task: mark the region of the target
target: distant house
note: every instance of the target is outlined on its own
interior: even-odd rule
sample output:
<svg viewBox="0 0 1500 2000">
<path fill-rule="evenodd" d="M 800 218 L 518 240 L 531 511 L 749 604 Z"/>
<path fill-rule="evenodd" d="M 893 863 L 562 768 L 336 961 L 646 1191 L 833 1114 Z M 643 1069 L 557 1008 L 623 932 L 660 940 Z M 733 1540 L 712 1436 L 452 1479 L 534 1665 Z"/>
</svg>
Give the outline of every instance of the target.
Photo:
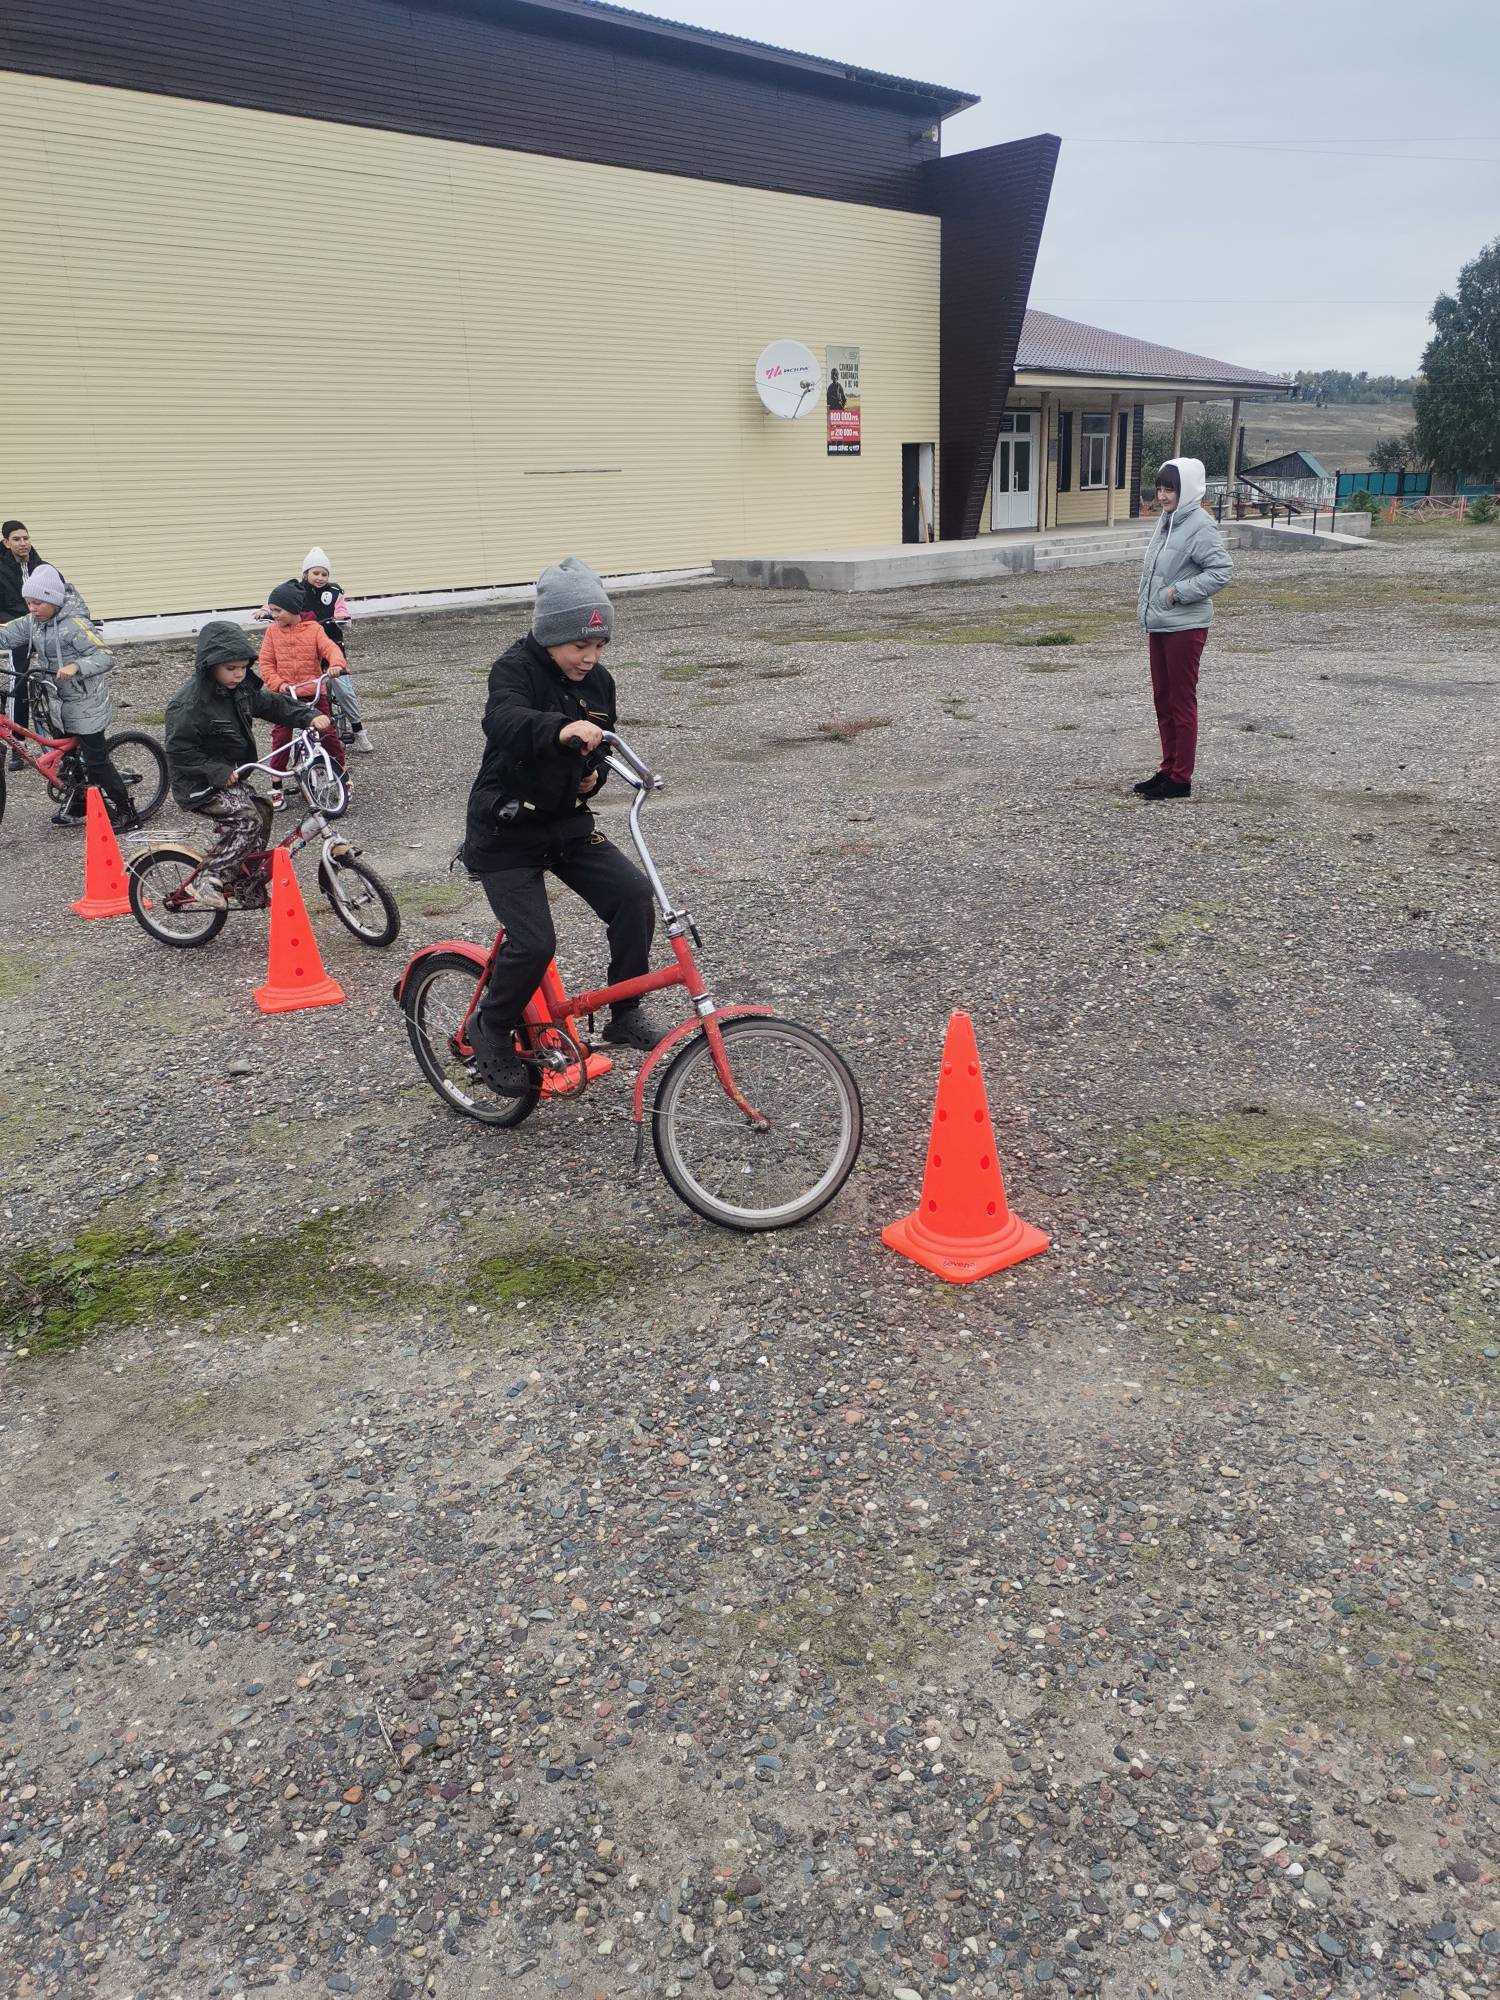
<svg viewBox="0 0 1500 2000">
<path fill-rule="evenodd" d="M 1283 379 L 1227 362 L 1033 310 L 1026 311 L 994 457 L 983 531 L 998 532 L 1125 524 L 1139 513 L 1145 403 L 1175 399 L 1174 452 L 1179 451 L 1185 403 L 1217 400 L 1230 404 L 1231 435 L 1238 445 L 1240 399 L 1285 395 L 1289 387 Z"/>
<path fill-rule="evenodd" d="M 1292 450 L 1258 464 L 1242 467 L 1241 479 L 1276 499 L 1311 504 L 1330 504 L 1334 495 L 1335 477 L 1310 453 L 1300 450 Z"/>
</svg>

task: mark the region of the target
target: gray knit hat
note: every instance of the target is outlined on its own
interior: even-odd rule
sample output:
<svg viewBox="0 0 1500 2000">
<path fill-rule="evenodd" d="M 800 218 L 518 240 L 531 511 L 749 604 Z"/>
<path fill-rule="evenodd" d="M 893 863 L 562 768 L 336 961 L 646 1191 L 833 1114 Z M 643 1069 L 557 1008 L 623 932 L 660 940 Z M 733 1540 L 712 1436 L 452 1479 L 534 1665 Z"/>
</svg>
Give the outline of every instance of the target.
<svg viewBox="0 0 1500 2000">
<path fill-rule="evenodd" d="M 600 576 L 576 556 L 569 556 L 545 569 L 538 578 L 531 633 L 542 647 L 609 640 L 612 636 L 613 609 Z"/>
<path fill-rule="evenodd" d="M 66 597 L 66 587 L 59 571 L 51 564 L 41 564 L 26 575 L 21 586 L 22 598 L 28 602 L 44 602 L 60 608 L 64 605 Z"/>
</svg>

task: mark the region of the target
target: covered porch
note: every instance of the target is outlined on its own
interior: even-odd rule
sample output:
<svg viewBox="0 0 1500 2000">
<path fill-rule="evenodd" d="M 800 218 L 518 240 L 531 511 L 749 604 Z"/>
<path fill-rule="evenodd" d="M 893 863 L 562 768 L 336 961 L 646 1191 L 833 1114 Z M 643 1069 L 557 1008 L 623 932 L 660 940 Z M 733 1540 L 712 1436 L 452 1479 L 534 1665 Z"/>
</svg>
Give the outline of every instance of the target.
<svg viewBox="0 0 1500 2000">
<path fill-rule="evenodd" d="M 1174 455 L 1180 455 L 1186 403 L 1216 401 L 1229 405 L 1230 491 L 1237 473 L 1241 400 L 1248 395 L 1288 394 L 1288 385 L 1275 376 L 1028 309 L 995 445 L 979 535 L 1016 537 L 1087 528 L 1112 530 L 1139 519 L 1141 510 L 1142 449 L 1146 404 L 1173 400 Z"/>
</svg>

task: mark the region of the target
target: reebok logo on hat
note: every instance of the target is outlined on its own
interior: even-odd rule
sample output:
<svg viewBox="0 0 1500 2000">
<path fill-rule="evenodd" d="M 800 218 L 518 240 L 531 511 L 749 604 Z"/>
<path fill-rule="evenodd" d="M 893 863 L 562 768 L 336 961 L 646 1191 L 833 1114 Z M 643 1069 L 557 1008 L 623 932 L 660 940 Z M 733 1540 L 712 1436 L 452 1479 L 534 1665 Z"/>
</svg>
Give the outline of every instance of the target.
<svg viewBox="0 0 1500 2000">
<path fill-rule="evenodd" d="M 601 610 L 597 607 L 592 610 L 585 629 L 592 630 L 602 629 L 606 623 Z"/>
</svg>

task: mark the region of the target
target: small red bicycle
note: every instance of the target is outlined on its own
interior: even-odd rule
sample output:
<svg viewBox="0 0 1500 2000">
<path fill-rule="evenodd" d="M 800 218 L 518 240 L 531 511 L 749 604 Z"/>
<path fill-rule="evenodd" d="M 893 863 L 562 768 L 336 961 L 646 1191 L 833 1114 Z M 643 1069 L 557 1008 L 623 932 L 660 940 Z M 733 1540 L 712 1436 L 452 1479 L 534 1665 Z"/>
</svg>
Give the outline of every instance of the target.
<svg viewBox="0 0 1500 2000">
<path fill-rule="evenodd" d="M 74 736 L 51 734 L 16 724 L 5 712 L 5 703 L 15 676 L 0 668 L 0 822 L 4 816 L 7 795 L 6 768 L 7 752 L 14 752 L 45 779 L 52 801 L 59 805 L 82 790 L 85 779 Z M 167 793 L 168 773 L 165 752 L 155 739 L 144 732 L 128 730 L 108 736 L 105 747 L 128 789 L 139 820 L 143 822 L 155 815 Z M 31 713 L 39 721 L 50 718 L 50 682 L 43 676 L 30 676 Z"/>
<path fill-rule="evenodd" d="M 674 906 L 647 847 L 640 823 L 644 803 L 663 784 L 617 734 L 605 733 L 608 766 L 633 790 L 628 826 L 664 921 L 675 962 L 635 979 L 568 995 L 554 964 L 528 1006 L 515 1048 L 534 1078 L 525 1096 L 498 1098 L 478 1080 L 468 1033 L 505 934 L 501 930 L 488 952 L 461 939 L 436 943 L 415 954 L 394 989 L 421 1074 L 450 1108 L 488 1126 L 514 1128 L 532 1114 L 543 1099 L 578 1097 L 614 1064 L 584 1040 L 577 1022 L 615 1003 L 674 987 L 684 989 L 695 1015 L 667 1034 L 646 1058 L 635 1080 L 636 1168 L 643 1158 L 645 1093 L 651 1076 L 661 1070 L 652 1106 L 652 1137 L 659 1164 L 678 1197 L 707 1220 L 735 1230 L 764 1231 L 787 1227 L 819 1212 L 839 1192 L 855 1165 L 862 1139 L 862 1106 L 856 1081 L 842 1057 L 814 1031 L 760 1006 L 717 1006 L 693 956 L 701 938 L 689 912 Z"/>
</svg>

